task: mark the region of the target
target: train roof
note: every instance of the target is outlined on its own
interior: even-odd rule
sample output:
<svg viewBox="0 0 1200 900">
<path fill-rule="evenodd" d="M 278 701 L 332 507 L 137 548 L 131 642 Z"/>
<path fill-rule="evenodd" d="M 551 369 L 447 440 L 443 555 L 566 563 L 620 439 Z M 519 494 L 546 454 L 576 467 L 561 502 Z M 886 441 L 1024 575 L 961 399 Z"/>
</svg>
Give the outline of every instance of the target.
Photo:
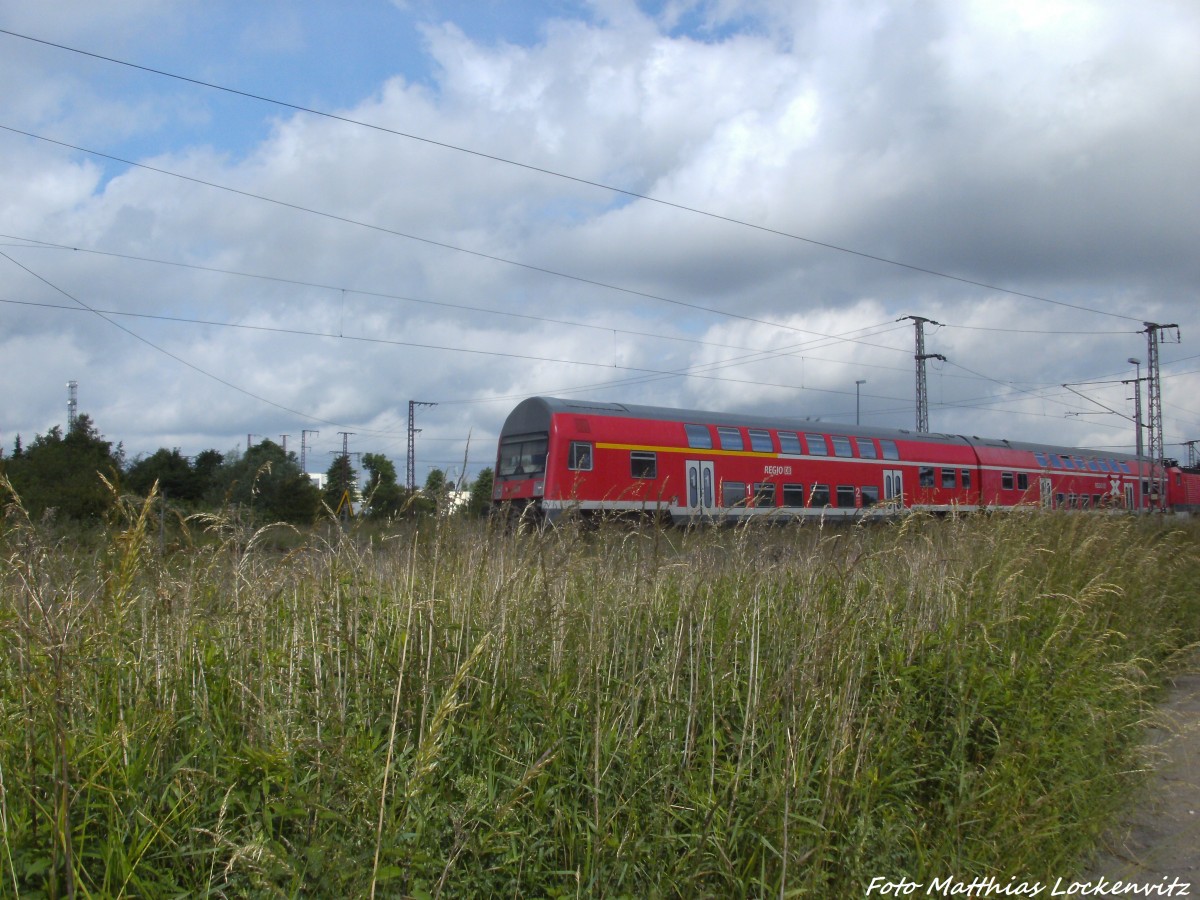
<svg viewBox="0 0 1200 900">
<path fill-rule="evenodd" d="M 521 402 L 510 414 L 502 430 L 502 434 L 526 434 L 548 430 L 553 414 L 577 414 L 650 419 L 712 425 L 724 425 L 817 432 L 921 442 L 962 444 L 983 448 L 1089 456 L 1136 461 L 1137 457 L 1132 454 L 1002 439 L 826 422 L 813 418 L 720 412 L 547 397 L 532 397 Z"/>
</svg>

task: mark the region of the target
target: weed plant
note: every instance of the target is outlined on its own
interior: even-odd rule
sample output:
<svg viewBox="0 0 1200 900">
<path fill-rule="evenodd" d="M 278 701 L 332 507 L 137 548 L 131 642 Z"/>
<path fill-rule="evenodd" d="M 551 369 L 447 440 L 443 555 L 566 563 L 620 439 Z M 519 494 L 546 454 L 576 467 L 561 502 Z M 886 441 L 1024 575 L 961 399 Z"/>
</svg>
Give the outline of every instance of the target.
<svg viewBox="0 0 1200 900">
<path fill-rule="evenodd" d="M 1138 739 L 1161 680 L 1182 651 L 1200 637 L 1200 551 L 1194 525 L 1153 519 L 1037 513 L 903 521 L 866 527 L 672 530 L 632 526 L 506 531 L 450 518 L 370 537 L 330 526 L 280 541 L 217 516 L 188 523 L 203 539 L 160 548 L 151 506 L 119 504 L 101 538 L 82 545 L 29 521 L 11 494 L 0 546 L 0 896 L 39 897 L 687 897 L 860 895 L 873 876 L 1043 879 L 1073 874 L 1136 780 Z"/>
</svg>

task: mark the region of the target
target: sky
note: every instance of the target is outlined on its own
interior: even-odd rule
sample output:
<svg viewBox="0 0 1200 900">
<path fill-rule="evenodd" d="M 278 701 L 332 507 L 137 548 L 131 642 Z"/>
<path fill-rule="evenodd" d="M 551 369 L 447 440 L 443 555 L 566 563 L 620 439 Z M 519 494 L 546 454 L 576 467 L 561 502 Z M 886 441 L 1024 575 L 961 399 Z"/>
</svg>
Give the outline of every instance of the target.
<svg viewBox="0 0 1200 900">
<path fill-rule="evenodd" d="M 69 380 L 77 383 L 78 408 L 132 460 L 160 449 L 244 451 L 247 440 L 285 442 L 317 473 L 340 451 L 386 453 L 405 472 L 409 403 L 416 400 L 418 482 L 434 467 L 467 479 L 494 462 L 498 429 L 520 399 L 540 395 L 914 428 L 916 323 L 925 318 L 929 408 L 931 431 L 1133 451 L 1134 377 L 1148 373 L 1148 323 L 1178 327 L 1157 331 L 1166 455 L 1187 460 L 1186 441 L 1200 438 L 1200 11 L 1194 0 L 891 0 L 545 0 L 316 0 L 312 3 L 136 0 L 0 3 L 0 442 L 6 452 L 66 423 Z"/>
</svg>

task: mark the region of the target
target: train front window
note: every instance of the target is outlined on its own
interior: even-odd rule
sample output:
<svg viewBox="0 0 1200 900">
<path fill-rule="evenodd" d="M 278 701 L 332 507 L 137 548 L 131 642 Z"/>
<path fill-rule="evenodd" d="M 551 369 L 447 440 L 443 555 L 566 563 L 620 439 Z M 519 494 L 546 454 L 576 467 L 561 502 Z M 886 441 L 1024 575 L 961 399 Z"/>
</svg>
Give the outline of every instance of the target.
<svg viewBox="0 0 1200 900">
<path fill-rule="evenodd" d="M 501 477 L 533 476 L 545 472 L 548 439 L 546 435 L 526 435 L 507 438 L 501 441 L 499 457 L 498 474 Z"/>
</svg>

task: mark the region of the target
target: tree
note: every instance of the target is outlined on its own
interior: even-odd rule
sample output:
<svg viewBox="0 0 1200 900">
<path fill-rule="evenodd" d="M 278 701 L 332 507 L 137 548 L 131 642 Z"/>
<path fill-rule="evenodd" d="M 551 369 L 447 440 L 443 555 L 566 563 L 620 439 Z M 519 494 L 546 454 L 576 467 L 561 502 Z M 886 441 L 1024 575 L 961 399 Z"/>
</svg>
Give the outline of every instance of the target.
<svg viewBox="0 0 1200 900">
<path fill-rule="evenodd" d="M 192 467 L 196 478 L 201 487 L 201 496 L 210 496 L 217 488 L 221 471 L 225 464 L 225 456 L 214 449 L 207 449 L 198 454 L 193 461 Z"/>
<path fill-rule="evenodd" d="M 238 458 L 224 465 L 216 474 L 214 482 L 219 488 L 223 486 L 225 499 L 250 509 L 255 519 L 296 523 L 312 522 L 316 517 L 320 506 L 321 494 L 307 476 L 301 472 L 294 454 L 284 452 L 278 444 L 265 440 L 249 449 Z M 211 466 L 214 457 L 202 454 L 205 466 Z"/>
<path fill-rule="evenodd" d="M 348 455 L 339 455 L 334 458 L 327 472 L 326 485 L 322 498 L 324 502 L 331 510 L 344 513 L 346 504 L 355 500 L 357 496 L 357 474 L 352 465 Z"/>
<path fill-rule="evenodd" d="M 148 495 L 153 486 L 157 481 L 161 493 L 173 501 L 198 501 L 204 496 L 207 486 L 187 458 L 183 456 L 178 448 L 171 450 L 161 448 L 150 456 L 135 461 L 126 474 L 126 486 L 131 490 L 144 496 Z"/>
<path fill-rule="evenodd" d="M 471 487 L 470 494 L 466 510 L 467 515 L 474 517 L 482 517 L 487 514 L 491 506 L 494 483 L 494 474 L 492 468 L 484 468 L 478 474 Z"/>
<path fill-rule="evenodd" d="M 120 452 L 113 451 L 111 442 L 105 441 L 86 414 L 75 417 L 66 436 L 57 425 L 45 435 L 38 435 L 32 443 L 18 454 L 15 447 L 13 458 L 5 461 L 5 471 L 18 495 L 31 515 L 37 517 L 52 509 L 65 518 L 89 522 L 101 518 L 110 507 L 113 497 L 101 476 L 116 484 L 121 468 Z"/>
<path fill-rule="evenodd" d="M 390 518 L 399 515 L 407 498 L 405 490 L 398 484 L 396 469 L 392 461 L 382 454 L 367 453 L 362 456 L 363 467 L 371 474 L 364 490 L 369 516 L 373 518 Z"/>
</svg>

